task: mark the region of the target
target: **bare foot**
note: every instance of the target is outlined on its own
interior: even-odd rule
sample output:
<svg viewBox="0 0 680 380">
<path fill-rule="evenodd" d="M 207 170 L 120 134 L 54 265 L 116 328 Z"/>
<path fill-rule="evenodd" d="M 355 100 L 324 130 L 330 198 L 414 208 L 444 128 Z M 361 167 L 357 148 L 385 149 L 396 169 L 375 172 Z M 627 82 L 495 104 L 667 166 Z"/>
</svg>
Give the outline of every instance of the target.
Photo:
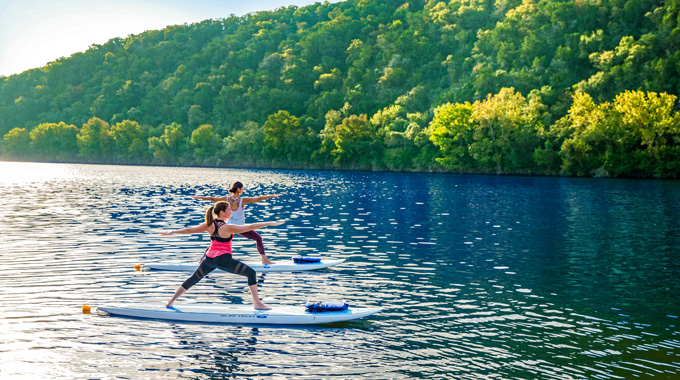
<svg viewBox="0 0 680 380">
<path fill-rule="evenodd" d="M 174 302 L 169 302 L 165 305 L 166 307 L 167 308 L 171 308 L 173 303 Z"/>
<path fill-rule="evenodd" d="M 261 302 L 257 302 L 259 303 L 254 304 L 254 309 L 259 310 L 271 310 L 271 307 L 268 306 Z"/>
<path fill-rule="evenodd" d="M 267 258 L 268 257 L 263 256 L 262 257 L 262 264 L 273 264 L 275 263 Z"/>
</svg>

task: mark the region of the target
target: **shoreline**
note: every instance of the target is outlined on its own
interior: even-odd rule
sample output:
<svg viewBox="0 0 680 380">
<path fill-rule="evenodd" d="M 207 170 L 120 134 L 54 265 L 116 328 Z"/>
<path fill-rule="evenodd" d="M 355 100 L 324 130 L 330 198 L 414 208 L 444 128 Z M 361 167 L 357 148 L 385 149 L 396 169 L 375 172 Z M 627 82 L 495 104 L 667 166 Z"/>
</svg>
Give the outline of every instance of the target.
<svg viewBox="0 0 680 380">
<path fill-rule="evenodd" d="M 520 173 L 506 172 L 508 173 L 499 173 L 472 171 L 461 171 L 457 172 L 441 170 L 419 171 L 400 171 L 338 168 L 316 167 L 254 166 L 215 166 L 193 165 L 171 165 L 144 163 L 117 163 L 95 162 L 61 161 L 28 161 L 13 159 L 0 158 L 0 162 L 33 163 L 56 164 L 83 165 L 120 166 L 141 167 L 187 168 L 221 169 L 242 170 L 294 170 L 328 172 L 349 172 L 382 173 L 423 174 L 462 175 L 483 176 L 510 177 L 556 178 L 605 179 L 649 180 L 660 181 L 660 180 L 675 181 L 679 178 L 665 177 L 620 176 L 617 177 L 605 176 L 581 176 L 560 174 Z"/>
</svg>

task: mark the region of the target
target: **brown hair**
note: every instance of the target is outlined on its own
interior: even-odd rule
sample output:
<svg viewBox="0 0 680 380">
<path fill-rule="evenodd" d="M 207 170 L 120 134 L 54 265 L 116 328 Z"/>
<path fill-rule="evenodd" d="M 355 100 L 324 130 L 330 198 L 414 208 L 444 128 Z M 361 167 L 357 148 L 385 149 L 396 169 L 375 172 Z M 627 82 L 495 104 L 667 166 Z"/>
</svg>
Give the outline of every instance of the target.
<svg viewBox="0 0 680 380">
<path fill-rule="evenodd" d="M 236 193 L 238 189 L 243 188 L 243 184 L 241 182 L 237 181 L 238 182 L 235 182 L 229 190 L 230 193 Z"/>
<path fill-rule="evenodd" d="M 215 219 L 214 216 L 217 215 L 218 217 L 220 212 L 225 211 L 229 208 L 229 204 L 225 201 L 221 201 L 216 203 L 212 206 L 208 207 L 206 211 L 205 220 L 206 225 L 209 226 L 213 223 Z"/>
</svg>

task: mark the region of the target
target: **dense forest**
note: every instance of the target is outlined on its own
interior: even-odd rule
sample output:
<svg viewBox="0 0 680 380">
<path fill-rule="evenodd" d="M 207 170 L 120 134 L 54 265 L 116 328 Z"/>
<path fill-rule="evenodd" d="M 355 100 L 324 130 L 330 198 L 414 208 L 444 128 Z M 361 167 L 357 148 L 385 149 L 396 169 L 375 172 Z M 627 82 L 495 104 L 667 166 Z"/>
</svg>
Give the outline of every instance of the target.
<svg viewBox="0 0 680 380">
<path fill-rule="evenodd" d="M 678 178 L 680 167 L 680 0 L 464 0 L 438 1 L 350 0 L 338 3 L 324 3 L 175 26 L 116 39 L 38 68 L 0 79 L 0 154 L 3 159 L 70 162 L 247 167 L 315 168 L 626 177 Z"/>
</svg>

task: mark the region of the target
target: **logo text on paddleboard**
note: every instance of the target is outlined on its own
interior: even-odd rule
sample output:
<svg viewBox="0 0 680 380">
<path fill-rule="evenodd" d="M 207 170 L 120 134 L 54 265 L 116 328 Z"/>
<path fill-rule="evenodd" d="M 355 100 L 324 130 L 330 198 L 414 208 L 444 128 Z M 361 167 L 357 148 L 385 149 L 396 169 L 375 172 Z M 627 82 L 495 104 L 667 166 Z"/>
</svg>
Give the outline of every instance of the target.
<svg viewBox="0 0 680 380">
<path fill-rule="evenodd" d="M 243 314 L 220 314 L 221 319 L 222 318 L 267 318 L 267 315 L 263 315 Z"/>
</svg>

